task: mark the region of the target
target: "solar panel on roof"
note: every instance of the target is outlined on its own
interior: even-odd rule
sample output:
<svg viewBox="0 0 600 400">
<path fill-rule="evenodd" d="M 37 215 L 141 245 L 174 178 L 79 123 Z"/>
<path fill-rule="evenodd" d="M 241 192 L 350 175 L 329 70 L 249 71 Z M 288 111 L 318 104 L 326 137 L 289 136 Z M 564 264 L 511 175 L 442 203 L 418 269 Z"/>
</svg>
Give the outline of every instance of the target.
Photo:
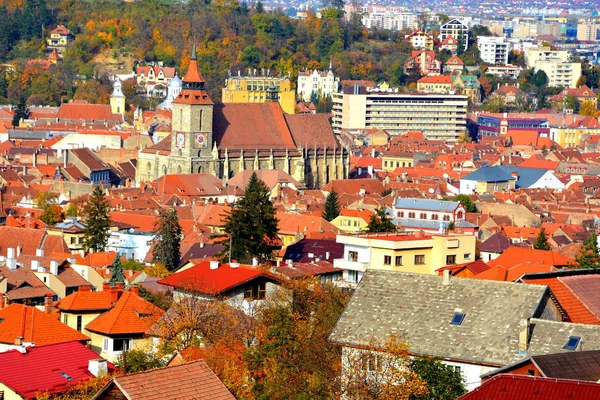
<svg viewBox="0 0 600 400">
<path fill-rule="evenodd" d="M 563 348 L 563 349 L 570 350 L 575 350 L 577 347 L 581 339 L 581 337 L 577 336 L 570 336 L 567 342 Z"/>
<path fill-rule="evenodd" d="M 467 314 L 455 312 L 452 319 L 450 323 L 453 325 L 461 325 Z"/>
</svg>

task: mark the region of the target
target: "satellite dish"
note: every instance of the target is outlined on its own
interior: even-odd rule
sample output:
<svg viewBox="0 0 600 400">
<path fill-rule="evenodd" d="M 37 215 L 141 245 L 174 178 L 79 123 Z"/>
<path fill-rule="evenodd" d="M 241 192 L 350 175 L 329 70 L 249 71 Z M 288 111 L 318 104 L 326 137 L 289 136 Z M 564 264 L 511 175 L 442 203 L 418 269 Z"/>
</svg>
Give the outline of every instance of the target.
<svg viewBox="0 0 600 400">
<path fill-rule="evenodd" d="M 443 176 L 444 179 L 448 179 L 449 177 L 450 176 L 446 173 L 444 173 Z"/>
<path fill-rule="evenodd" d="M 133 234 L 135 232 L 134 228 L 129 228 L 129 230 L 128 230 L 130 234 Z"/>
<path fill-rule="evenodd" d="M 434 193 L 434 189 L 433 188 L 429 188 L 428 191 L 431 195 L 432 194 Z"/>
</svg>

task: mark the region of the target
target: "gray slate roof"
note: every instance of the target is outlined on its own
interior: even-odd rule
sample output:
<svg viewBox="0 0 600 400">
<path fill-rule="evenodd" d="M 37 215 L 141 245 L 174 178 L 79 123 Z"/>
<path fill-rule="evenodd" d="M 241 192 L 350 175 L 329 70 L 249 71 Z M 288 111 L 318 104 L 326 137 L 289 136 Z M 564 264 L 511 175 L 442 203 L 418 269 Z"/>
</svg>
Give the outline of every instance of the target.
<svg viewBox="0 0 600 400">
<path fill-rule="evenodd" d="M 504 182 L 508 181 L 515 180 L 515 178 L 511 176 L 510 172 L 506 171 L 499 166 L 495 166 L 493 167 L 484 167 L 477 170 L 461 178 L 461 180 L 467 180 L 489 182 Z"/>
<path fill-rule="evenodd" d="M 445 201 L 430 199 L 402 198 L 399 198 L 395 200 L 395 207 L 400 209 L 405 208 L 418 210 L 429 211 L 451 212 L 455 210 L 460 203 L 456 201 Z"/>
<path fill-rule="evenodd" d="M 518 176 L 516 184 L 518 188 L 529 188 L 542 178 L 543 175 L 550 172 L 544 169 L 531 168 L 508 166 L 500 166 L 506 173 L 510 174 L 513 172 L 517 172 Z"/>
<path fill-rule="evenodd" d="M 492 365 L 504 365 L 526 357 L 518 354 L 519 324 L 521 320 L 535 316 L 536 309 L 547 292 L 547 287 L 538 285 L 524 285 L 515 283 L 452 278 L 449 285 L 443 285 L 441 276 L 387 271 L 367 270 L 362 280 L 331 335 L 329 340 L 350 346 L 367 346 L 374 340 L 381 342 L 394 333 L 401 339 L 406 340 L 412 353 L 438 356 L 442 358 L 484 363 Z M 450 322 L 457 308 L 467 315 L 461 325 L 451 325 Z"/>
<path fill-rule="evenodd" d="M 529 353 L 533 355 L 572 352 L 572 351 L 563 349 L 570 336 L 577 336 L 581 337 L 581 341 L 576 350 L 600 350 L 600 325 L 582 324 L 542 320 L 540 319 L 531 319 L 531 337 L 529 347 Z"/>
<path fill-rule="evenodd" d="M 430 220 L 426 220 L 403 218 L 393 218 L 392 221 L 395 225 L 400 225 L 406 228 L 431 229 L 439 229 L 442 224 L 447 227 L 449 225 L 449 221 Z M 477 228 L 477 225 L 468 222 L 464 220 L 460 220 L 455 223 L 455 227 L 460 228 Z"/>
</svg>

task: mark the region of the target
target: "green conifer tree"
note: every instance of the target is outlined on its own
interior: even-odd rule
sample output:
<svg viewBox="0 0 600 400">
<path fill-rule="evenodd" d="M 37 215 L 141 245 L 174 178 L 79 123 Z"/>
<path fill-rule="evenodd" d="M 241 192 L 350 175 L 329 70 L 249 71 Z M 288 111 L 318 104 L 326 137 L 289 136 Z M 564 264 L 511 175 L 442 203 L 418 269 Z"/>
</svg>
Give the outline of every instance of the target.
<svg viewBox="0 0 600 400">
<path fill-rule="evenodd" d="M 113 284 L 118 283 L 125 283 L 125 279 L 123 269 L 123 264 L 119 253 L 117 253 L 114 260 L 112 264 L 111 272 L 111 276 L 109 280 L 109 282 Z"/>
<path fill-rule="evenodd" d="M 97 252 L 104 251 L 108 241 L 110 234 L 109 230 L 110 226 L 108 202 L 102 189 L 100 186 L 96 186 L 93 191 L 84 209 L 84 222 L 85 226 L 83 242 L 84 249 L 89 252 Z"/>
<path fill-rule="evenodd" d="M 367 232 L 396 232 L 396 227 L 393 223 L 390 217 L 388 216 L 384 207 L 380 207 L 376 212 L 376 215 L 371 216 L 370 221 L 367 227 Z"/>
<path fill-rule="evenodd" d="M 551 250 L 551 246 L 549 245 L 547 236 L 544 228 L 541 228 L 541 229 L 533 246 L 534 249 L 541 250 Z"/>
<path fill-rule="evenodd" d="M 179 264 L 181 256 L 180 251 L 180 243 L 183 236 L 183 231 L 179 223 L 177 213 L 174 208 L 161 209 L 159 217 L 154 226 L 155 237 L 154 239 L 155 245 L 152 252 L 154 263 L 162 263 L 169 271 L 173 271 L 179 268 Z"/>
<path fill-rule="evenodd" d="M 582 269 L 595 269 L 600 268 L 600 255 L 598 254 L 597 235 L 595 231 L 592 231 L 590 235 L 586 240 L 583 245 L 581 249 L 580 253 L 576 258 L 576 262 L 578 263 L 578 267 Z"/>
<path fill-rule="evenodd" d="M 328 221 L 331 221 L 337 217 L 340 213 L 341 208 L 338 199 L 337 194 L 333 189 L 327 196 L 325 200 L 325 208 L 322 214 L 322 218 Z"/>
</svg>

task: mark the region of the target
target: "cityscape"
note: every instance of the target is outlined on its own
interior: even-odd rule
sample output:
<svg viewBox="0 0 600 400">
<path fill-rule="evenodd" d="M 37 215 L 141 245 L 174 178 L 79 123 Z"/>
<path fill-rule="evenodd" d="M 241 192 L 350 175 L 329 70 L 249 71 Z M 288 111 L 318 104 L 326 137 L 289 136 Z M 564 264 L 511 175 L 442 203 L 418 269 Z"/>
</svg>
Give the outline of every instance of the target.
<svg viewBox="0 0 600 400">
<path fill-rule="evenodd" d="M 83 1 L 0 0 L 0 167 L 0 400 L 163 399 L 526 400 L 530 399 L 585 400 L 600 398 L 600 4 L 594 1 L 438 1 L 418 3 L 385 0 L 304 2 L 217 0 L 127 0 Z"/>
</svg>

